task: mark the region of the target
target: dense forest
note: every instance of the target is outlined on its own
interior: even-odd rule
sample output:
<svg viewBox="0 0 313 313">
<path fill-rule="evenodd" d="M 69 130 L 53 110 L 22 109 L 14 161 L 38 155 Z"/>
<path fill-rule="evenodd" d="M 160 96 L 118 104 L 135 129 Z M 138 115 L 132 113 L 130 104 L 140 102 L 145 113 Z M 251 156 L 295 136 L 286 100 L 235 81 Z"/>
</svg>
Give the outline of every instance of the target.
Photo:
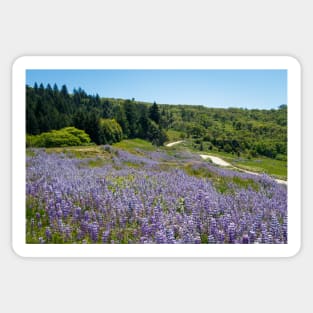
<svg viewBox="0 0 313 313">
<path fill-rule="evenodd" d="M 217 150 L 239 155 L 243 153 L 249 156 L 263 155 L 271 158 L 286 159 L 287 151 L 287 105 L 281 105 L 276 109 L 267 110 L 231 108 L 227 109 L 188 105 L 171 105 L 141 102 L 134 100 L 102 98 L 97 95 L 89 95 L 81 88 L 75 89 L 70 94 L 65 84 L 61 87 L 41 84 L 36 84 L 32 87 L 26 85 L 26 129 L 28 146 L 32 144 L 39 146 L 67 145 L 66 141 L 69 135 L 73 144 L 87 144 L 91 141 L 97 144 L 111 144 L 127 138 L 140 138 L 150 141 L 156 145 L 162 145 L 168 140 L 167 133 L 173 131 L 182 139 L 188 138 L 192 140 L 196 149 L 203 150 Z M 47 140 L 52 138 L 46 133 L 54 135 L 55 140 Z M 75 142 L 74 137 L 83 139 Z M 40 138 L 45 140 L 34 140 Z M 59 140 L 60 136 L 64 139 Z"/>
<path fill-rule="evenodd" d="M 80 88 L 78 90 L 74 89 L 73 94 L 69 94 L 67 88 L 64 84 L 59 91 L 58 85 L 44 87 L 41 83 L 39 87 L 36 83 L 33 88 L 26 86 L 26 128 L 27 134 L 35 135 L 54 130 L 58 130 L 69 126 L 73 126 L 86 132 L 94 143 L 98 144 L 102 144 L 118 142 L 124 138 L 141 138 L 151 141 L 157 145 L 162 145 L 167 139 L 165 131 L 161 128 L 160 123 L 159 109 L 156 103 L 150 106 L 131 100 L 126 100 L 121 102 L 108 99 L 100 99 L 100 96 L 87 95 L 85 91 Z"/>
</svg>

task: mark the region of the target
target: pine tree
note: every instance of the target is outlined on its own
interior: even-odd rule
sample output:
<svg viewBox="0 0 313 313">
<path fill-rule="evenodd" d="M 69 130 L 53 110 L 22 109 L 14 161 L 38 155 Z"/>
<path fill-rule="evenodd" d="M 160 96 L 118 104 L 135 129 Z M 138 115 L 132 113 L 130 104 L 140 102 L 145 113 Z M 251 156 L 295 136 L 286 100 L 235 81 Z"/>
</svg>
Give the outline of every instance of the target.
<svg viewBox="0 0 313 313">
<path fill-rule="evenodd" d="M 103 118 L 112 118 L 113 113 L 112 110 L 112 105 L 110 101 L 105 99 L 104 101 L 103 99 L 102 105 L 103 115 L 102 113 Z"/>
<path fill-rule="evenodd" d="M 65 98 L 69 97 L 68 96 L 68 90 L 66 85 L 63 85 L 61 88 L 61 95 Z"/>
<path fill-rule="evenodd" d="M 137 133 L 137 129 L 138 129 L 136 113 L 135 109 L 135 105 L 130 100 L 126 100 L 124 104 L 125 113 L 128 124 L 129 132 L 129 137 L 132 138 L 136 137 Z"/>
<path fill-rule="evenodd" d="M 138 137 L 142 138 L 143 139 L 148 139 L 149 121 L 148 115 L 148 111 L 146 107 L 143 107 L 141 111 L 141 115 L 139 119 L 139 124 Z"/>
<path fill-rule="evenodd" d="M 150 107 L 149 111 L 149 115 L 150 119 L 154 121 L 155 123 L 159 124 L 160 120 L 160 114 L 158 106 L 155 101 L 151 107 Z"/>
<path fill-rule="evenodd" d="M 53 87 L 53 89 L 54 93 L 58 93 L 59 91 L 57 84 L 55 83 Z"/>
</svg>

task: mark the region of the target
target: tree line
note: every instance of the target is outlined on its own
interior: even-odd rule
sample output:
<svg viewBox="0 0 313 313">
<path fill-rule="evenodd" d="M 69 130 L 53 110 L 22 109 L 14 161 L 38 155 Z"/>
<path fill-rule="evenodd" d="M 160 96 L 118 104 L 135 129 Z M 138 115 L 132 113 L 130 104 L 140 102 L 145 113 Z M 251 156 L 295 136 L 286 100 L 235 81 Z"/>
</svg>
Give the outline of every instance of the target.
<svg viewBox="0 0 313 313">
<path fill-rule="evenodd" d="M 239 155 L 243 154 L 253 157 L 260 155 L 278 159 L 286 160 L 287 156 L 287 105 L 281 105 L 276 109 L 267 110 L 232 108 L 209 108 L 201 106 L 181 105 L 164 105 L 161 109 L 161 120 L 164 119 L 166 129 L 172 129 L 180 133 L 181 138 L 189 138 L 193 139 L 195 147 L 200 150 L 216 150 Z"/>
<path fill-rule="evenodd" d="M 160 116 L 159 107 L 156 103 L 148 104 L 131 100 L 120 100 L 120 101 L 101 98 L 97 95 L 88 95 L 85 91 L 80 88 L 74 90 L 72 94 L 69 93 L 65 84 L 59 89 L 56 84 L 52 87 L 48 84 L 46 87 L 42 84 L 35 83 L 34 87 L 26 86 L 26 133 L 30 135 L 38 135 L 42 133 L 65 128 L 71 126 L 84 131 L 90 136 L 91 141 L 97 144 L 111 144 L 127 138 L 139 138 L 151 141 L 154 145 L 162 145 L 168 139 L 165 131 L 160 124 Z"/>
<path fill-rule="evenodd" d="M 84 131 L 90 137 L 91 141 L 97 144 L 111 144 L 127 138 L 139 138 L 151 141 L 156 145 L 162 145 L 168 138 L 166 134 L 169 131 L 175 131 L 182 139 L 189 138 L 198 150 L 216 150 L 241 155 L 249 155 L 253 157 L 259 155 L 280 159 L 287 159 L 287 105 L 280 105 L 277 109 L 265 110 L 255 109 L 251 110 L 238 108 L 209 108 L 204 106 L 186 105 L 172 105 L 141 102 L 134 99 L 122 99 L 102 98 L 98 95 L 89 95 L 81 88 L 75 89 L 70 94 L 65 84 L 59 88 L 56 84 L 52 86 L 35 83 L 34 87 L 26 86 L 26 132 L 30 135 L 36 135 L 53 130 L 59 130 L 71 126 Z"/>
</svg>

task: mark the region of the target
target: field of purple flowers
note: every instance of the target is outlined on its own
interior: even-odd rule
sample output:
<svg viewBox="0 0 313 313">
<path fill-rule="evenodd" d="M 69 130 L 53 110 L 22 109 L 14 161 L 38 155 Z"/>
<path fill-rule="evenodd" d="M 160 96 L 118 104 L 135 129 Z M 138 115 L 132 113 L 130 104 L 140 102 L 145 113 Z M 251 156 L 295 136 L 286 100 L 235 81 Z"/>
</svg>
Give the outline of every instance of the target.
<svg viewBox="0 0 313 313">
<path fill-rule="evenodd" d="M 287 243 L 287 186 L 278 184 L 268 176 L 257 176 L 220 168 L 201 160 L 198 155 L 187 152 L 179 152 L 170 155 L 165 151 L 139 151 L 131 153 L 121 149 L 106 146 L 101 148 L 101 155 L 92 157 L 78 158 L 68 153 L 48 153 L 43 149 L 30 150 L 26 163 L 26 243 L 90 243 L 119 244 L 152 243 L 165 244 L 184 243 L 192 244 L 253 243 Z"/>
</svg>

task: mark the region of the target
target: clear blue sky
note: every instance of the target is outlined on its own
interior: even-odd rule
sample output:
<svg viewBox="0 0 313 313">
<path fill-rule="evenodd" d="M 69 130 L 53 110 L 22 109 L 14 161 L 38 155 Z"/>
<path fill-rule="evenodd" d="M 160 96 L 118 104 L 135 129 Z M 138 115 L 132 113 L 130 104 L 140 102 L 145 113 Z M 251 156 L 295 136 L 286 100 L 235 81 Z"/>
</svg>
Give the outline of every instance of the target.
<svg viewBox="0 0 313 313">
<path fill-rule="evenodd" d="M 49 82 L 53 88 L 55 82 L 59 88 L 65 83 L 70 93 L 80 87 L 85 90 L 87 94 L 97 94 L 101 97 L 108 97 L 128 99 L 134 98 L 141 101 L 156 102 L 162 104 L 188 104 L 203 105 L 211 107 L 234 107 L 267 109 L 276 108 L 282 104 L 287 104 L 287 70 L 282 70 L 26 70 L 26 84 L 33 86 L 35 82 L 46 86 Z"/>
</svg>

